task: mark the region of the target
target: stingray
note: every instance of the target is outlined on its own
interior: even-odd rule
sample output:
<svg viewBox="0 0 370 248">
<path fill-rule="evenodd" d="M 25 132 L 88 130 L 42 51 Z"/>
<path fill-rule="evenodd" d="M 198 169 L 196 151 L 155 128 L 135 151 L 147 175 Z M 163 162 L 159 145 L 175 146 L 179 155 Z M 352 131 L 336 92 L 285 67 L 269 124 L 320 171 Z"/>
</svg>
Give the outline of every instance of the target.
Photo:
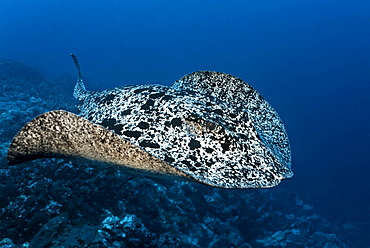
<svg viewBox="0 0 370 248">
<path fill-rule="evenodd" d="M 7 162 L 11 165 L 42 158 L 62 158 L 70 160 L 96 163 L 100 166 L 111 166 L 118 167 L 132 173 L 168 177 L 199 182 L 211 186 L 223 188 L 264 188 L 276 186 L 284 179 L 292 177 L 290 144 L 283 124 L 278 114 L 264 98 L 246 82 L 229 74 L 212 71 L 198 71 L 185 75 L 170 86 L 154 85 L 129 85 L 101 91 L 86 91 L 77 57 L 71 55 L 78 70 L 78 78 L 73 95 L 81 103 L 76 107 L 80 113 L 76 114 L 62 110 L 51 111 L 38 116 L 25 125 L 13 139 L 8 151 Z"/>
</svg>

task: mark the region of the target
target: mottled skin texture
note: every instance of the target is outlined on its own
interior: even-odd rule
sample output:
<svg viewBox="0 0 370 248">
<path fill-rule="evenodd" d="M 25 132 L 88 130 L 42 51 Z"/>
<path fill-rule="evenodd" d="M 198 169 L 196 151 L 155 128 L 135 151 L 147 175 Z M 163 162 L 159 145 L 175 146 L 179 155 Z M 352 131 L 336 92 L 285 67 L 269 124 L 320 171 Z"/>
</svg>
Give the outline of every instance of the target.
<svg viewBox="0 0 370 248">
<path fill-rule="evenodd" d="M 171 87 L 156 85 L 126 86 L 100 92 L 91 92 L 85 91 L 82 84 L 77 84 L 74 96 L 82 102 L 80 116 L 103 126 L 163 161 L 177 168 L 193 178 L 209 185 L 227 188 L 269 187 L 277 185 L 281 180 L 293 176 L 290 167 L 290 151 L 288 139 L 283 125 L 277 114 L 272 108 L 253 88 L 243 81 L 228 74 L 213 72 L 196 72 L 185 76 L 179 80 Z"/>
<path fill-rule="evenodd" d="M 21 130 L 14 138 L 10 146 L 7 159 L 10 165 L 44 157 L 65 158 L 72 158 L 78 161 L 92 161 L 103 164 L 118 165 L 130 169 L 140 170 L 143 172 L 148 172 L 183 177 L 187 178 L 187 175 L 173 167 L 156 158 L 110 131 L 104 128 L 67 111 L 58 110 L 48 112 L 37 117 L 25 125 Z"/>
<path fill-rule="evenodd" d="M 252 87 L 241 79 L 228 74 L 212 71 L 198 71 L 184 76 L 175 82 L 171 87 L 181 91 L 182 89 L 192 90 L 216 97 L 239 111 L 247 112 L 260 136 L 264 141 L 265 145 L 269 147 L 284 165 L 285 164 L 290 167 L 291 163 L 291 156 L 289 140 L 282 122 L 278 114 L 266 100 Z"/>
<path fill-rule="evenodd" d="M 211 186 L 226 188 L 246 188 L 271 187 L 292 176 L 289 143 L 284 127 L 278 115 L 268 103 L 250 86 L 240 79 L 224 73 L 202 71 L 189 74 L 174 83 L 172 87 L 156 85 L 125 86 L 99 92 L 90 92 L 85 89 L 80 75 L 73 95 L 81 102 L 79 116 L 63 111 L 46 113 L 50 127 L 46 130 L 36 126 L 43 125 L 36 118 L 24 127 L 14 139 L 9 151 L 8 158 L 11 164 L 41 157 L 79 157 L 95 161 L 129 167 L 135 169 L 189 178 Z M 68 127 L 57 131 L 62 135 L 53 138 L 54 126 L 66 125 L 57 122 L 56 114 L 63 116 L 59 118 L 70 120 Z M 35 147 L 44 147 L 39 144 L 50 142 L 36 154 L 28 151 Z M 93 144 L 94 149 L 80 148 L 82 144 Z M 36 138 L 40 136 L 50 137 L 47 140 Z M 68 139 L 76 134 L 77 138 Z M 48 152 L 55 146 L 60 147 Z M 22 149 L 25 145 L 31 148 Z M 49 131 L 50 135 L 43 135 Z M 28 142 L 33 139 L 37 141 Z"/>
</svg>

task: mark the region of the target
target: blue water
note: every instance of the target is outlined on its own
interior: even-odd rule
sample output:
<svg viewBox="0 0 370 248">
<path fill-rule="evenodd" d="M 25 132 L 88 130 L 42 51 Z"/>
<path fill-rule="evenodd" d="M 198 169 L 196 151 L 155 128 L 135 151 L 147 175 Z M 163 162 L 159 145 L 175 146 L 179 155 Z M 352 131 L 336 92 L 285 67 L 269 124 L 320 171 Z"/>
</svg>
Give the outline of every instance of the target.
<svg viewBox="0 0 370 248">
<path fill-rule="evenodd" d="M 88 90 L 100 90 L 126 84 L 138 84 L 155 83 L 169 85 L 183 75 L 198 70 L 212 70 L 225 72 L 244 79 L 261 93 L 276 109 L 286 126 L 292 145 L 294 177 L 278 186 L 295 192 L 319 213 L 329 219 L 341 223 L 370 223 L 368 208 L 370 201 L 370 188 L 369 184 L 370 164 L 370 0 L 280 0 L 241 1 L 237 0 L 167 0 L 157 1 L 139 0 L 133 1 L 115 0 L 39 0 L 35 1 L 3 0 L 0 4 L 0 58 L 21 61 L 38 68 L 47 75 L 77 74 L 69 55 L 73 52 L 78 56 Z M 71 81 L 69 86 L 71 94 L 75 82 Z"/>
</svg>

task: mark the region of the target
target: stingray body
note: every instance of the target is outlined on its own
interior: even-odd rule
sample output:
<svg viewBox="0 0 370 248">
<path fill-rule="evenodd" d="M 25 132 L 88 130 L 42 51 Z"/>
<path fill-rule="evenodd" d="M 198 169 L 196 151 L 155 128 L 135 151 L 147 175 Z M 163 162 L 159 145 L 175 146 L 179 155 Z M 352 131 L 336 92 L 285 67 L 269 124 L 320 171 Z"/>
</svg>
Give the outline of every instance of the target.
<svg viewBox="0 0 370 248">
<path fill-rule="evenodd" d="M 205 71 L 194 72 L 181 78 L 170 87 L 158 85 L 147 85 L 125 86 L 99 92 L 86 91 L 79 69 L 79 77 L 73 95 L 82 103 L 78 107 L 80 113 L 76 115 L 65 111 L 52 111 L 37 117 L 23 127 L 13 140 L 8 152 L 8 163 L 13 164 L 44 157 L 55 157 L 81 159 L 107 164 L 117 165 L 135 172 L 145 172 L 163 175 L 170 175 L 222 188 L 256 188 L 271 187 L 292 176 L 290 148 L 288 138 L 283 124 L 278 115 L 262 96 L 248 84 L 240 79 L 224 73 Z M 73 56 L 78 70 L 79 66 L 77 59 Z"/>
</svg>

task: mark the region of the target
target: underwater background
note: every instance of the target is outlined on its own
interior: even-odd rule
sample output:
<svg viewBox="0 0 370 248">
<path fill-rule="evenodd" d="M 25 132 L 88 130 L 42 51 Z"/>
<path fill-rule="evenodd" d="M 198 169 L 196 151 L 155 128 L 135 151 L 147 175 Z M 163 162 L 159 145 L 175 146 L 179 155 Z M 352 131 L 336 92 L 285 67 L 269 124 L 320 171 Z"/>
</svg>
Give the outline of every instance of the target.
<svg viewBox="0 0 370 248">
<path fill-rule="evenodd" d="M 0 142 L 1 148 L 0 177 L 0 247 L 270 247 L 370 247 L 370 188 L 369 184 L 370 166 L 370 1 L 366 0 L 245 0 L 164 0 L 160 1 L 88 0 L 1 0 L 0 5 Z M 77 112 L 72 94 L 78 76 L 70 56 L 72 52 L 78 56 L 86 86 L 89 90 L 100 90 L 128 84 L 154 84 L 170 85 L 185 74 L 199 70 L 211 70 L 225 72 L 241 78 L 258 90 L 276 110 L 284 122 L 291 143 L 294 177 L 271 189 L 244 189 L 232 190 L 213 188 L 199 184 L 141 177 L 87 164 L 73 164 L 57 159 L 42 160 L 11 166 L 6 165 L 7 150 L 12 138 L 23 125 L 39 114 L 56 109 L 62 109 Z"/>
</svg>

